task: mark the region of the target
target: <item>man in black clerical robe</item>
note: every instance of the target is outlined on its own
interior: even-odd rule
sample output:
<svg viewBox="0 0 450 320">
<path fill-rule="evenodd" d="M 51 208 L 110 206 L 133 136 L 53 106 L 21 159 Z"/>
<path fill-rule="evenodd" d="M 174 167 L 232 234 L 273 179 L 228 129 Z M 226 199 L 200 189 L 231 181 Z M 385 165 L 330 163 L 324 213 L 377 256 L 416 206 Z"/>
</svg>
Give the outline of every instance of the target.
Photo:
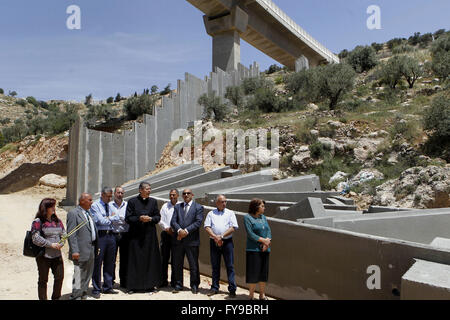
<svg viewBox="0 0 450 320">
<path fill-rule="evenodd" d="M 139 185 L 139 195 L 129 200 L 127 207 L 125 220 L 129 225 L 129 247 L 127 285 L 127 292 L 131 294 L 138 291 L 155 292 L 161 277 L 161 260 L 156 230 L 156 226 L 161 218 L 157 202 L 156 200 L 150 197 L 151 188 L 149 183 L 144 182 Z"/>
</svg>

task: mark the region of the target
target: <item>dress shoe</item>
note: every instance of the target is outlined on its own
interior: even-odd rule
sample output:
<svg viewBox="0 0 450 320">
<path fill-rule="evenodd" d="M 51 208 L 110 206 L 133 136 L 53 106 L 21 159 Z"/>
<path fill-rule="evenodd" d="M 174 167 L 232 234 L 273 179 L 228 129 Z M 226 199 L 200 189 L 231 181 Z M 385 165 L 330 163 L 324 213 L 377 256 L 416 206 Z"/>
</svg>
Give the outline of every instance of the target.
<svg viewBox="0 0 450 320">
<path fill-rule="evenodd" d="M 229 295 L 231 298 L 235 298 L 236 297 L 236 293 L 237 292 L 233 291 L 229 293 Z"/>
<path fill-rule="evenodd" d="M 173 293 L 177 293 L 183 290 L 183 288 L 179 286 L 175 286 L 173 291 L 171 292 Z"/>
<path fill-rule="evenodd" d="M 95 299 L 100 299 L 101 296 L 100 293 L 92 293 L 92 295 L 91 296 Z"/>
<path fill-rule="evenodd" d="M 127 294 L 131 294 L 130 295 L 135 293 L 135 291 L 133 290 L 129 290 L 128 289 Z"/>
<path fill-rule="evenodd" d="M 115 290 L 111 289 L 108 290 L 103 292 L 105 294 L 118 294 L 119 292 Z"/>
<path fill-rule="evenodd" d="M 214 289 L 212 289 L 208 292 L 207 296 L 212 296 L 218 294 L 218 290 Z"/>
<path fill-rule="evenodd" d="M 191 292 L 194 294 L 198 294 L 198 288 L 194 286 L 194 287 L 191 288 Z"/>
<path fill-rule="evenodd" d="M 164 288 L 169 286 L 169 284 L 167 281 L 162 283 L 158 286 L 160 288 Z"/>
</svg>

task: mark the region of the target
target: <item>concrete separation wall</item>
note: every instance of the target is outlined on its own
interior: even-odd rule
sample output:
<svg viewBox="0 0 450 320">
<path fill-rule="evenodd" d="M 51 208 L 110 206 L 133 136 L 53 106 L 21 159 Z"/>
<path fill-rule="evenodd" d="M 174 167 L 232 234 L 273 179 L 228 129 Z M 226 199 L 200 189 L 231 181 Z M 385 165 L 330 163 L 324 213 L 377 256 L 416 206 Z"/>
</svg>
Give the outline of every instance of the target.
<svg viewBox="0 0 450 320">
<path fill-rule="evenodd" d="M 270 259 L 269 278 L 266 294 L 284 299 L 401 299 L 397 291 L 401 291 L 401 277 L 413 264 L 415 258 L 446 264 L 450 264 L 450 252 L 427 245 L 394 240 L 323 227 L 300 224 L 292 222 L 268 217 L 268 221 L 272 231 L 273 243 Z M 244 213 L 236 212 L 237 218 L 240 229 L 234 233 L 236 281 L 239 286 L 247 288 L 245 281 L 245 256 L 246 234 L 243 222 Z M 202 229 L 199 261 L 201 273 L 210 276 L 211 272 L 208 234 Z M 379 266 L 381 274 L 381 288 L 372 290 L 367 287 L 367 281 L 371 275 L 367 268 L 374 265 Z M 158 198 L 159 208 L 168 199 Z M 226 271 L 222 268 L 221 279 L 226 281 Z M 205 207 L 204 217 L 213 208 Z"/>
<path fill-rule="evenodd" d="M 208 201 L 215 198 L 217 194 L 221 193 L 226 194 L 227 198 L 238 199 L 246 199 L 259 198 L 268 201 L 298 202 L 303 200 L 309 197 L 320 198 L 325 202 L 328 197 L 339 194 L 336 192 L 325 192 L 321 191 L 313 192 L 256 192 L 226 192 L 224 189 L 220 192 L 209 192 L 207 195 Z"/>
<path fill-rule="evenodd" d="M 265 170 L 228 178 L 224 178 L 219 180 L 202 183 L 188 186 L 184 186 L 178 190 L 180 192 L 186 188 L 191 188 L 196 198 L 205 198 L 207 193 L 210 191 L 216 191 L 224 189 L 231 188 L 244 185 L 249 185 L 263 182 L 272 181 L 273 177 L 272 176 L 270 168 L 269 170 Z M 160 196 L 159 193 L 154 196 Z"/>
<path fill-rule="evenodd" d="M 450 300 L 450 265 L 431 262 L 417 259 L 413 266 L 408 270 L 402 278 L 402 285 L 401 300 Z"/>
<path fill-rule="evenodd" d="M 337 218 L 334 219 L 334 226 L 339 229 L 374 235 L 389 238 L 399 239 L 421 243 L 428 244 L 436 237 L 450 238 L 450 208 L 445 209 L 427 210 L 420 210 L 401 212 L 402 211 L 366 215 L 351 217 L 346 217 L 341 219 Z"/>
<path fill-rule="evenodd" d="M 179 80 L 176 92 L 162 99 L 162 106 L 154 108 L 152 115 L 145 115 L 143 123 L 134 122 L 133 129 L 122 134 L 113 134 L 87 129 L 83 122 L 77 121 L 70 131 L 69 144 L 69 160 L 67 172 L 68 181 L 65 205 L 75 205 L 81 192 L 97 193 L 105 185 L 113 186 L 122 184 L 128 181 L 137 179 L 154 170 L 163 150 L 170 141 L 172 132 L 176 129 L 186 129 L 190 122 L 201 119 L 203 115 L 203 109 L 198 103 L 198 99 L 202 94 L 215 92 L 219 97 L 224 97 L 227 87 L 240 85 L 245 78 L 259 77 L 259 66 L 255 63 L 248 69 L 241 65 L 235 71 L 225 72 L 218 68 L 203 80 L 186 73 L 184 81 Z"/>
</svg>

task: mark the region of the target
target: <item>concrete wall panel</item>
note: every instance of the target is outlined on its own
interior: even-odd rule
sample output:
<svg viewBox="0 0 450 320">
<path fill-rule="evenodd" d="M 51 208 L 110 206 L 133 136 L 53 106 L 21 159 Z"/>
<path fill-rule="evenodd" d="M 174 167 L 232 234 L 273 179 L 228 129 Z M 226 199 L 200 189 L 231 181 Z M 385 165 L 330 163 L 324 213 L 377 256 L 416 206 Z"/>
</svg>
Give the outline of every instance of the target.
<svg viewBox="0 0 450 320">
<path fill-rule="evenodd" d="M 101 155 L 100 159 L 101 163 L 101 167 L 100 174 L 101 174 L 100 181 L 100 186 L 101 188 L 105 186 L 113 187 L 113 181 L 114 183 L 113 174 L 113 145 L 112 134 L 105 132 L 101 132 Z"/>
<path fill-rule="evenodd" d="M 147 150 L 148 145 L 147 144 L 147 132 L 146 125 L 142 123 L 138 123 L 134 122 L 135 130 L 136 156 L 137 156 L 136 163 L 137 167 L 136 168 L 136 178 L 144 175 L 148 173 L 147 165 L 147 155 L 148 151 Z"/>
<path fill-rule="evenodd" d="M 267 295 L 285 299 L 399 299 L 398 291 L 401 291 L 401 276 L 414 264 L 414 258 L 418 258 L 439 263 L 450 264 L 450 252 L 441 250 L 428 246 L 342 231 L 324 227 L 307 225 L 272 218 L 268 218 L 272 233 L 273 242 L 270 257 L 269 278 L 266 290 Z M 244 213 L 235 212 L 240 227 L 233 236 L 234 243 L 236 280 L 239 286 L 247 288 L 245 281 L 245 260 L 246 233 L 243 223 Z M 208 235 L 202 229 L 199 260 L 201 273 L 210 276 L 211 272 Z M 381 276 L 381 290 L 370 290 L 367 286 L 367 281 L 370 276 L 367 272 L 367 268 L 373 265 L 380 266 Z M 226 282 L 226 273 L 222 267 L 221 279 Z M 160 207 L 167 199 L 157 199 Z M 209 211 L 212 207 L 205 207 L 204 218 Z"/>
<path fill-rule="evenodd" d="M 112 162 L 111 160 L 112 168 L 112 173 L 111 188 L 122 184 L 125 180 L 124 176 L 125 156 L 124 135 L 118 134 L 112 134 L 112 148 L 111 146 L 112 153 Z"/>
<path fill-rule="evenodd" d="M 94 194 L 100 190 L 100 170 L 102 169 L 101 165 L 100 152 L 101 148 L 100 144 L 101 138 L 100 139 L 101 132 L 93 130 L 88 130 L 86 143 L 87 149 L 87 167 L 87 192 Z"/>
<path fill-rule="evenodd" d="M 136 145 L 135 140 L 135 135 L 134 131 L 125 131 L 124 134 L 124 140 L 125 158 L 124 175 L 125 181 L 123 182 L 133 180 L 136 178 L 135 174 L 136 158 L 135 154 L 136 150 L 135 149 Z"/>
</svg>

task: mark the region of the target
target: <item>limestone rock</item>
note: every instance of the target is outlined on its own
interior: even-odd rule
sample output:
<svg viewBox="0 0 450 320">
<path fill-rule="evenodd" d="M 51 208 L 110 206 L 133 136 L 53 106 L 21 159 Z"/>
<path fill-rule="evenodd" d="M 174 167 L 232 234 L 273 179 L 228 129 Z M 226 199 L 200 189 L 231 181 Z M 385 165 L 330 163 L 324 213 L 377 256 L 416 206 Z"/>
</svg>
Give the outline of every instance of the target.
<svg viewBox="0 0 450 320">
<path fill-rule="evenodd" d="M 450 207 L 450 166 L 448 165 L 445 167 L 430 166 L 426 167 L 415 167 L 405 170 L 398 179 L 388 181 L 376 188 L 376 195 L 373 200 L 374 205 L 414 208 L 431 208 Z"/>
<path fill-rule="evenodd" d="M 311 103 L 307 105 L 307 111 L 313 112 L 314 111 L 318 111 L 319 109 L 319 107 L 313 103 Z"/>
<path fill-rule="evenodd" d="M 311 157 L 311 155 L 309 149 L 307 151 L 301 152 L 298 153 L 294 155 L 292 159 L 292 163 L 293 165 L 302 169 L 307 169 L 311 167 L 314 163 L 314 161 Z"/>
<path fill-rule="evenodd" d="M 361 161 L 366 161 L 370 153 L 374 154 L 377 150 L 377 147 L 385 140 L 382 138 L 375 139 L 367 138 L 360 138 L 356 143 L 356 147 L 354 150 L 355 158 Z"/>
<path fill-rule="evenodd" d="M 63 188 L 65 187 L 67 183 L 67 179 L 66 177 L 62 177 L 58 175 L 54 174 L 47 174 L 40 178 L 39 183 L 41 185 L 43 185 L 55 188 Z"/>
</svg>

